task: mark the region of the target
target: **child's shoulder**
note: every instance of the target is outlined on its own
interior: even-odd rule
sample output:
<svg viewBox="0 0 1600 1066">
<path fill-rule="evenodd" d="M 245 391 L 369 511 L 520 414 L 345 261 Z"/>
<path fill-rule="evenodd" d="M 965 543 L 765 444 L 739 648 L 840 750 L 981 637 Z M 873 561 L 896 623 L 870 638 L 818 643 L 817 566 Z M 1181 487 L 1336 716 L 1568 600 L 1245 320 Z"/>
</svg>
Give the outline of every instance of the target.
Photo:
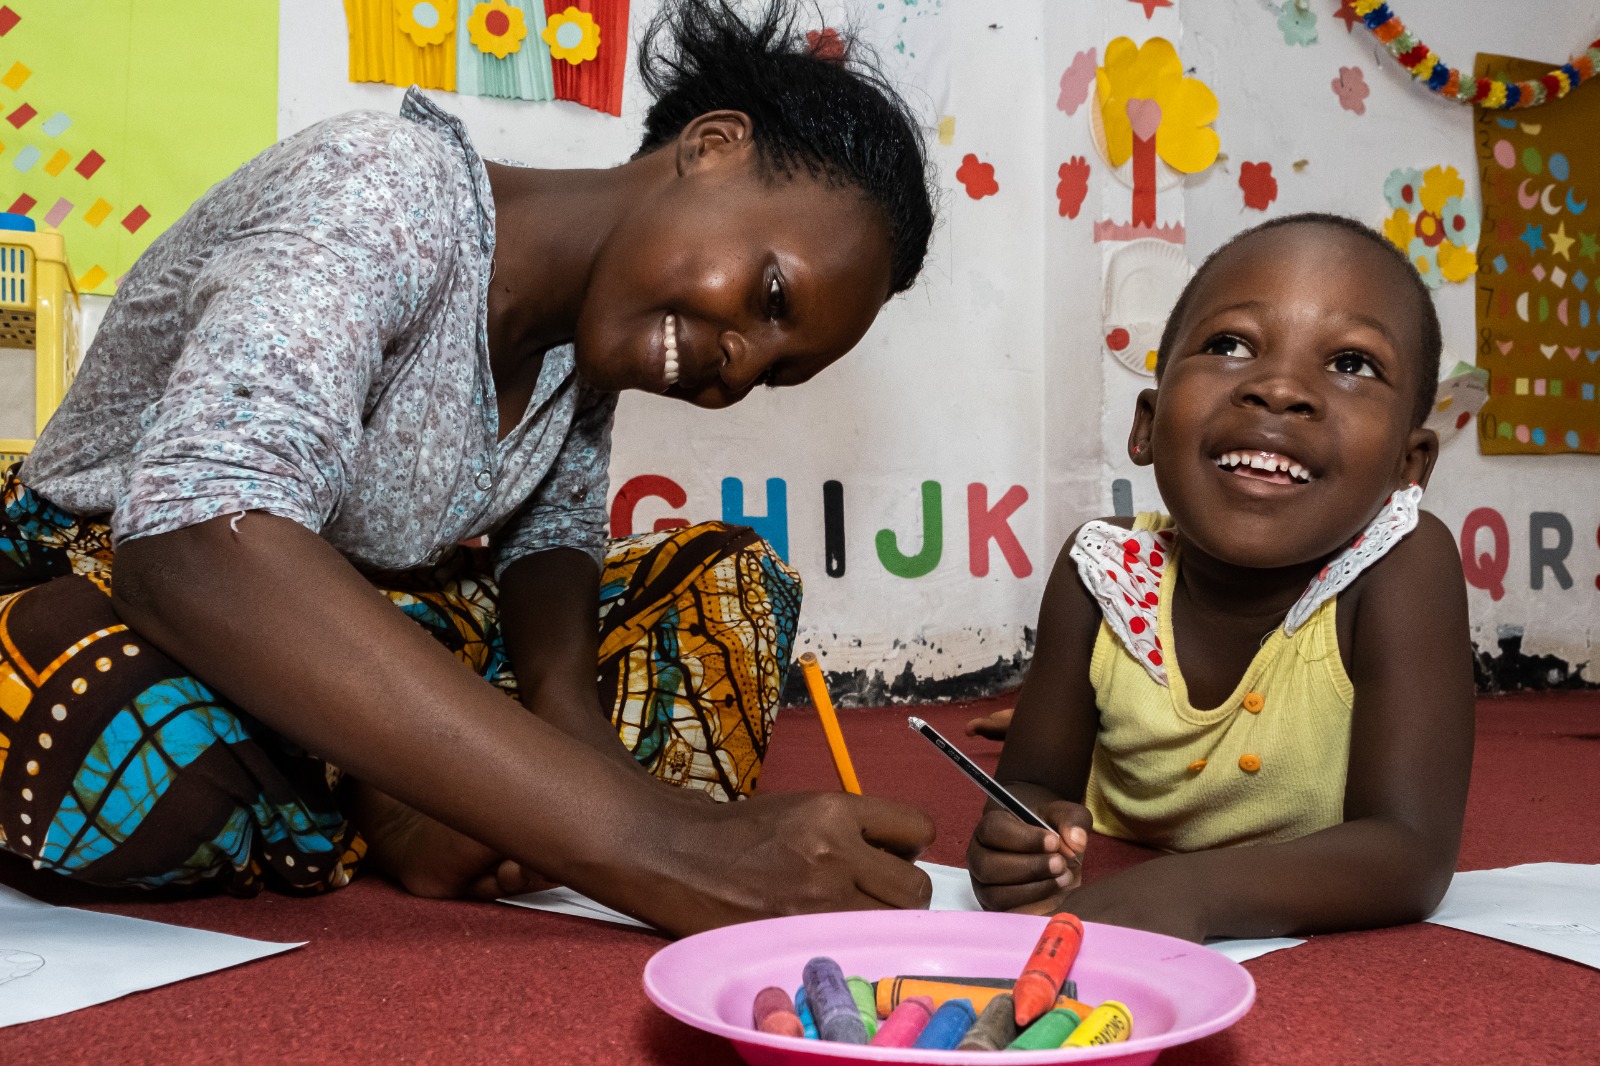
<svg viewBox="0 0 1600 1066">
<path fill-rule="evenodd" d="M 1341 613 L 1359 617 L 1361 613 L 1399 611 L 1409 614 L 1418 610 L 1427 613 L 1465 606 L 1465 583 L 1458 549 L 1453 535 L 1444 522 L 1430 512 L 1421 511 L 1415 528 L 1368 568 L 1341 597 Z"/>
</svg>

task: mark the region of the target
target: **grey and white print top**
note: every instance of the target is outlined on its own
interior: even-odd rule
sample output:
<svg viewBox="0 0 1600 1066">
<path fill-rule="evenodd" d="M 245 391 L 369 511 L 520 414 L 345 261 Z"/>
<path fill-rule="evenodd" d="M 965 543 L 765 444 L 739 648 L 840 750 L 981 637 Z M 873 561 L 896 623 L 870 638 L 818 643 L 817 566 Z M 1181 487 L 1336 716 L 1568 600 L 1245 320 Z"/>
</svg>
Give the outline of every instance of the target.
<svg viewBox="0 0 1600 1066">
<path fill-rule="evenodd" d="M 167 532 L 240 511 L 259 510 L 289 518 L 318 533 L 356 565 L 377 571 L 430 563 L 457 541 L 490 532 L 498 574 L 519 557 L 554 547 L 577 547 L 601 562 L 606 542 L 607 469 L 616 395 L 593 390 L 577 377 L 571 344 L 547 352 L 531 401 L 520 423 L 500 441 L 486 332 L 487 296 L 494 250 L 494 207 L 486 172 L 461 123 L 412 89 L 397 117 L 362 111 L 324 121 L 271 147 L 208 192 L 139 259 L 123 280 L 73 386 L 22 469 L 21 481 L 66 511 L 82 515 L 110 514 L 115 542 Z"/>
</svg>

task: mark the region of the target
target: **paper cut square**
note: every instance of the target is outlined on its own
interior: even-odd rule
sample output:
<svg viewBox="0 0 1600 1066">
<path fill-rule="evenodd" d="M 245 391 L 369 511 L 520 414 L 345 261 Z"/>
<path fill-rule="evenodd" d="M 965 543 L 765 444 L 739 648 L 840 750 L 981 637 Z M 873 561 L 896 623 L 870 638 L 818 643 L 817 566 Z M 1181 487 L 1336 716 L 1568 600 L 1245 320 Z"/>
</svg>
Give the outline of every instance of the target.
<svg viewBox="0 0 1600 1066">
<path fill-rule="evenodd" d="M 1562 287 L 1566 281 L 1567 275 L 1563 268 L 1557 266 L 1551 273 L 1551 279 L 1554 285 L 1558 288 Z"/>
<path fill-rule="evenodd" d="M 0 38 L 5 35 L 20 22 L 20 17 L 8 6 L 0 6 Z"/>
<path fill-rule="evenodd" d="M 1546 395 L 1546 379 L 1540 379 L 1533 380 L 1533 395 L 1538 396 L 1542 396 Z"/>
<path fill-rule="evenodd" d="M 106 161 L 97 151 L 91 150 L 84 156 L 75 169 L 77 173 L 86 179 L 91 178 Z"/>
<path fill-rule="evenodd" d="M 80 290 L 86 291 L 94 289 L 103 283 L 108 276 L 107 272 L 97 264 L 79 278 L 78 285 Z"/>
<path fill-rule="evenodd" d="M 4 84 L 8 88 L 14 91 L 19 90 L 32 74 L 31 70 L 20 61 L 13 64 L 4 77 L 0 79 L 0 84 Z"/>
<path fill-rule="evenodd" d="M 1498 254 L 1492 262 L 1497 273 L 1501 274 L 1505 273 L 1508 268 L 1508 262 L 1503 254 Z"/>
<path fill-rule="evenodd" d="M 11 123 L 15 128 L 20 129 L 37 115 L 37 111 L 29 104 L 23 103 L 7 116 L 7 121 Z"/>
<path fill-rule="evenodd" d="M 1593 383 L 1584 383 L 1582 386 L 1582 399 L 1586 401 L 1593 401 L 1595 398 L 1595 387 Z"/>
<path fill-rule="evenodd" d="M 1549 381 L 1548 393 L 1551 397 L 1560 398 L 1563 394 L 1563 383 L 1562 379 L 1553 379 Z"/>
<path fill-rule="evenodd" d="M 1524 377 L 1518 377 L 1515 382 L 1515 394 L 1519 396 L 1525 396 L 1529 394 L 1529 379 Z"/>
<path fill-rule="evenodd" d="M 26 145 L 19 152 L 17 157 L 14 161 L 14 166 L 19 172 L 26 173 L 36 165 L 42 156 L 40 149 L 33 145 Z"/>
<path fill-rule="evenodd" d="M 43 123 L 42 128 L 45 133 L 52 137 L 57 137 L 72 125 L 72 119 L 64 113 L 58 112 Z"/>
<path fill-rule="evenodd" d="M 112 211 L 112 205 L 103 199 L 97 199 L 95 203 L 90 207 L 83 217 L 84 221 L 92 227 L 99 227 Z"/>
<path fill-rule="evenodd" d="M 151 218 L 150 214 L 142 205 L 138 205 L 124 217 L 121 224 L 131 233 L 135 233 Z"/>
<path fill-rule="evenodd" d="M 1542 264 L 1536 264 L 1531 271 L 1532 275 L 1539 281 L 1543 281 L 1546 276 L 1546 270 Z"/>
<path fill-rule="evenodd" d="M 8 213 L 27 215 L 38 202 L 33 198 L 25 193 L 18 196 L 7 210 Z"/>
<path fill-rule="evenodd" d="M 1587 288 L 1588 282 L 1588 278 L 1580 268 L 1574 273 L 1572 278 L 1575 288 L 1580 292 Z"/>
<path fill-rule="evenodd" d="M 44 218 L 46 225 L 58 228 L 72 210 L 75 204 L 65 198 L 59 198 Z"/>
<path fill-rule="evenodd" d="M 58 176 L 71 160 L 71 153 L 58 149 L 45 165 L 45 171 L 52 176 Z"/>
</svg>

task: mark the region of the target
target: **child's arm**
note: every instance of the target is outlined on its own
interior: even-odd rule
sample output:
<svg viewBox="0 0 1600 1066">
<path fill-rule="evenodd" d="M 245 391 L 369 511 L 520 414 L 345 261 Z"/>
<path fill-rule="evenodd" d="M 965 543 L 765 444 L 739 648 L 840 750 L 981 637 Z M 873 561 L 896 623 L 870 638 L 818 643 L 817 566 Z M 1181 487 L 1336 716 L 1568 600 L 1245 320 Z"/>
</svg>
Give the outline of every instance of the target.
<svg viewBox="0 0 1600 1066">
<path fill-rule="evenodd" d="M 1080 917 L 1142 927 L 1197 940 L 1210 936 L 1258 937 L 1382 926 L 1421 920 L 1432 911 L 1448 886 L 1457 856 L 1473 748 L 1474 695 L 1465 588 L 1453 539 L 1441 521 L 1424 512 L 1417 528 L 1379 561 L 1340 600 L 1339 611 L 1352 611 L 1353 627 L 1339 626 L 1356 693 L 1342 824 L 1284 843 L 1163 856 L 1075 892 L 1070 905 Z"/>
<path fill-rule="evenodd" d="M 1027 825 L 991 803 L 975 830 L 966 854 L 975 892 L 986 909 L 1050 913 L 1079 881 L 1077 860 L 1068 860 L 1063 851 L 1082 855 L 1092 819 L 1081 803 L 1062 798 L 1084 796 L 1098 724 L 1098 712 L 1089 678 L 1089 663 L 1100 622 L 1099 608 L 1083 585 L 1069 551 L 1077 536 L 1076 530 L 1058 556 L 1042 600 L 1034 654 L 1010 724 L 997 776 L 1014 794 L 1058 829 L 1057 835 Z M 1128 520 L 1108 519 L 1126 525 Z"/>
</svg>

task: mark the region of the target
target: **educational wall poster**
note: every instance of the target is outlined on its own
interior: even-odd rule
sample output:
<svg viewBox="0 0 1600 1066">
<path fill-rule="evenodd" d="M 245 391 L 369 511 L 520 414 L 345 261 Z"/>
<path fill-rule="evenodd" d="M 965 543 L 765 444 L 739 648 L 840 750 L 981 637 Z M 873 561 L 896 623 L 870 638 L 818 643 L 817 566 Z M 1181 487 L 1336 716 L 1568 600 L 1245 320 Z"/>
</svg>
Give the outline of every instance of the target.
<svg viewBox="0 0 1600 1066">
<path fill-rule="evenodd" d="M 1480 451 L 1485 454 L 1600 453 L 1600 199 L 1600 90 L 1584 84 L 1562 99 L 1518 112 L 1479 110 L 1474 123 L 1484 205 L 1483 227 L 1478 250 L 1477 364 L 1489 372 L 1489 399 L 1478 415 Z M 1505 74 L 1516 80 L 1540 76 L 1550 65 L 1480 54 L 1475 74 Z"/>
<path fill-rule="evenodd" d="M 146 247 L 208 188 L 277 139 L 278 0 L 232 0 L 223 8 L 172 0 L 2 0 L 0 12 L 0 210 L 20 213 L 63 233 L 79 290 L 106 295 Z"/>
</svg>

